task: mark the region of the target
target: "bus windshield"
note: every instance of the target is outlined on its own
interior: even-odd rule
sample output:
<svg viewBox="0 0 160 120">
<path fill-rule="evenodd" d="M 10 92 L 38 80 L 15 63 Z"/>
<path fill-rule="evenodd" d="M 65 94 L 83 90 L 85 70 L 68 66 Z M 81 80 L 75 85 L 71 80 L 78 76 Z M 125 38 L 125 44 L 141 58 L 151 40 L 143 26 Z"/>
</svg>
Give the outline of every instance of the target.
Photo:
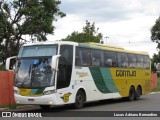
<svg viewBox="0 0 160 120">
<path fill-rule="evenodd" d="M 23 58 L 18 60 L 15 76 L 15 86 L 23 88 L 37 88 L 42 87 L 53 86 L 54 84 L 54 73 L 51 69 L 51 57 L 46 57 L 44 58 L 26 58 L 28 59 Z"/>
<path fill-rule="evenodd" d="M 54 72 L 51 68 L 51 60 L 53 55 L 56 55 L 57 51 L 57 45 L 46 45 L 42 46 L 32 46 L 22 47 L 19 54 L 16 66 L 15 73 L 15 80 L 14 84 L 16 87 L 23 88 L 42 88 L 52 86 L 54 86 L 54 78 L 55 70 Z"/>
</svg>

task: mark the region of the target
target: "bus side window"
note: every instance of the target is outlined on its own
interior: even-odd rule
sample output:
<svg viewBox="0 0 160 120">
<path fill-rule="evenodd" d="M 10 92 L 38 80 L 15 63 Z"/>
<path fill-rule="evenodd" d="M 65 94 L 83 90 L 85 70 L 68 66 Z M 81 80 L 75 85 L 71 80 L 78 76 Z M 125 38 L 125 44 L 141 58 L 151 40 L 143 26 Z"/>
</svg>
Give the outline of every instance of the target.
<svg viewBox="0 0 160 120">
<path fill-rule="evenodd" d="M 143 56 L 141 55 L 136 55 L 137 59 L 137 68 L 143 68 Z"/>
<path fill-rule="evenodd" d="M 82 58 L 81 55 L 79 48 L 80 47 L 76 47 L 76 51 L 75 60 L 75 66 L 81 66 L 82 63 L 80 62 L 82 61 L 81 58 Z"/>
<path fill-rule="evenodd" d="M 133 54 L 128 54 L 129 62 L 129 67 L 132 68 L 137 68 L 137 60 L 135 55 Z"/>
<path fill-rule="evenodd" d="M 84 48 L 76 47 L 76 54 L 75 65 L 78 66 L 90 66 L 91 64 L 91 54 L 90 49 L 86 48 Z"/>
<path fill-rule="evenodd" d="M 145 69 L 149 69 L 150 67 L 150 60 L 149 56 L 143 56 L 143 61 L 144 67 Z"/>
<path fill-rule="evenodd" d="M 126 53 L 117 53 L 118 59 L 118 67 L 123 67 L 127 68 L 128 66 L 128 57 Z"/>
<path fill-rule="evenodd" d="M 103 51 L 99 50 L 96 50 L 92 49 L 92 53 L 91 51 L 92 55 L 91 59 L 92 57 L 91 61 L 92 59 L 92 66 L 103 66 Z"/>
<path fill-rule="evenodd" d="M 116 67 L 117 65 L 117 63 L 116 52 L 108 51 L 104 51 L 104 63 L 106 67 Z"/>
<path fill-rule="evenodd" d="M 82 65 L 85 66 L 90 66 L 91 64 L 90 55 L 91 57 L 90 52 L 90 50 L 88 49 L 83 49 L 82 52 Z"/>
</svg>

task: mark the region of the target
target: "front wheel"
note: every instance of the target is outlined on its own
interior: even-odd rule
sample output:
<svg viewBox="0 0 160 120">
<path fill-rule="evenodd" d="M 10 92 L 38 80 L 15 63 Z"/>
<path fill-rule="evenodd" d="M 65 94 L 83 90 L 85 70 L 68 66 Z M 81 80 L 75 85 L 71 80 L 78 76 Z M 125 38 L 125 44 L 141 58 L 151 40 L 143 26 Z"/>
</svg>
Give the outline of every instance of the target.
<svg viewBox="0 0 160 120">
<path fill-rule="evenodd" d="M 83 108 L 85 100 L 85 93 L 81 90 L 79 90 L 76 95 L 75 102 L 75 104 L 74 105 L 76 109 L 79 109 Z"/>
</svg>

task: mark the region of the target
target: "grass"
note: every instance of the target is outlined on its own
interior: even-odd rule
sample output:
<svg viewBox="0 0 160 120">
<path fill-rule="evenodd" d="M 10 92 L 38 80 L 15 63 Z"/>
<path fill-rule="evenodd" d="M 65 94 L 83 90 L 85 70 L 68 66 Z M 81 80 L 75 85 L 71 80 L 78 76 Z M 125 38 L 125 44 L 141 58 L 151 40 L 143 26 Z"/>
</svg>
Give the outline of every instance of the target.
<svg viewBox="0 0 160 120">
<path fill-rule="evenodd" d="M 10 110 L 15 109 L 16 109 L 16 106 L 18 105 L 14 104 L 10 104 L 8 105 L 0 105 L 0 108 L 4 108 L 8 107 Z"/>
<path fill-rule="evenodd" d="M 6 66 L 0 66 L 0 71 L 2 71 L 6 70 L 5 67 Z"/>
<path fill-rule="evenodd" d="M 160 91 L 160 77 L 158 77 L 158 79 L 157 88 L 152 89 L 151 91 L 154 92 Z"/>
</svg>

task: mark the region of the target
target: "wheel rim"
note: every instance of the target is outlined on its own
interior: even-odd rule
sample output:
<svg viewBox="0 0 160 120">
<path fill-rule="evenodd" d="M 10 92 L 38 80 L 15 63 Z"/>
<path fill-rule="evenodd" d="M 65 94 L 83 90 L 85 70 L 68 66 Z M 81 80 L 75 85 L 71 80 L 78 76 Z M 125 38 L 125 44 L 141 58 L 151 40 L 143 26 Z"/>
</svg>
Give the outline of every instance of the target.
<svg viewBox="0 0 160 120">
<path fill-rule="evenodd" d="M 76 102 L 78 105 L 84 104 L 83 103 L 83 96 L 81 95 L 77 95 Z"/>
<path fill-rule="evenodd" d="M 141 94 L 141 90 L 138 86 L 136 93 L 138 99 L 139 98 Z"/>
<path fill-rule="evenodd" d="M 135 99 L 134 98 L 134 91 L 132 87 L 129 94 L 130 101 L 131 100 Z"/>
<path fill-rule="evenodd" d="M 75 100 L 75 105 L 74 103 L 75 107 L 75 108 L 79 109 L 83 108 L 85 101 L 85 93 L 83 91 L 79 90 L 77 93 Z"/>
</svg>

